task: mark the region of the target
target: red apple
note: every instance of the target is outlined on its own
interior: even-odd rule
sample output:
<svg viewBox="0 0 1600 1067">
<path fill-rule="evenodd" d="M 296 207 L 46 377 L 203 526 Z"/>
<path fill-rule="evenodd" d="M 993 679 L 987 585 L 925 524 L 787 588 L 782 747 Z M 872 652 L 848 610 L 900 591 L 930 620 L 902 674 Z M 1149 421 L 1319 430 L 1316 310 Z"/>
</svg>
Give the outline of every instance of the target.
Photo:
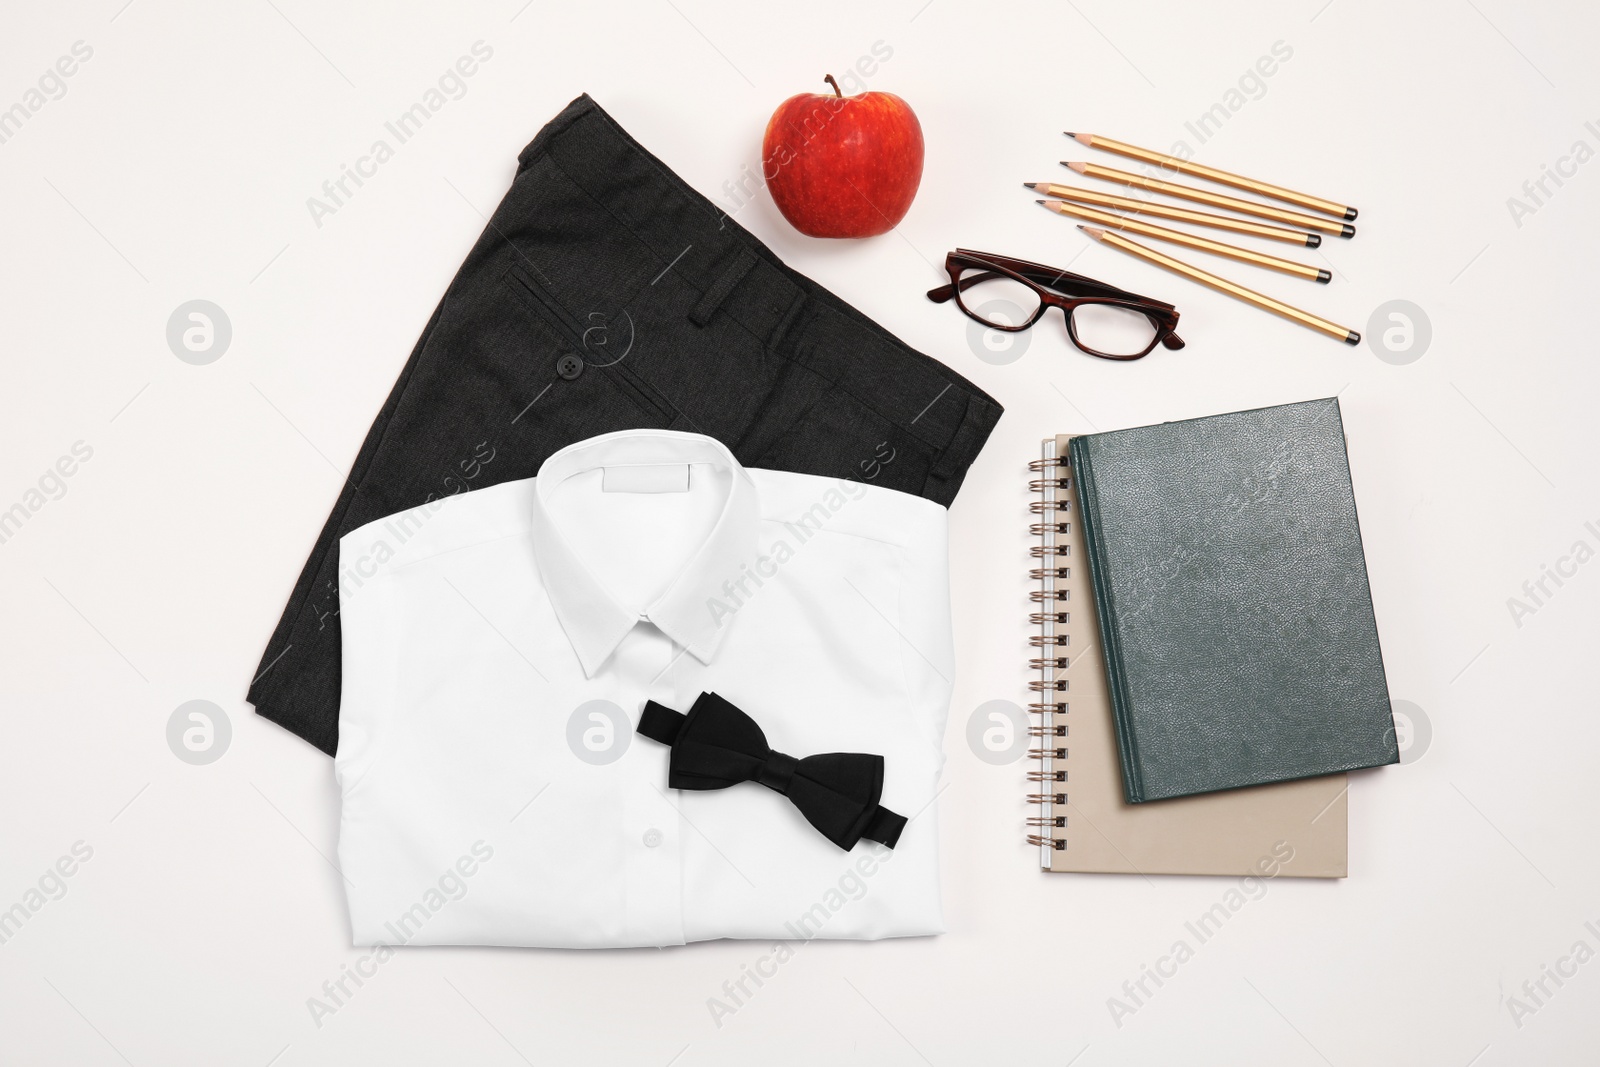
<svg viewBox="0 0 1600 1067">
<path fill-rule="evenodd" d="M 905 101 L 892 93 L 870 91 L 851 97 L 844 97 L 831 74 L 824 79 L 833 87 L 834 96 L 804 92 L 791 97 L 777 108 L 767 126 L 763 146 L 764 176 L 779 211 L 800 232 L 813 237 L 861 238 L 888 232 L 905 216 L 919 187 L 924 161 L 924 143 L 919 121 Z"/>
</svg>

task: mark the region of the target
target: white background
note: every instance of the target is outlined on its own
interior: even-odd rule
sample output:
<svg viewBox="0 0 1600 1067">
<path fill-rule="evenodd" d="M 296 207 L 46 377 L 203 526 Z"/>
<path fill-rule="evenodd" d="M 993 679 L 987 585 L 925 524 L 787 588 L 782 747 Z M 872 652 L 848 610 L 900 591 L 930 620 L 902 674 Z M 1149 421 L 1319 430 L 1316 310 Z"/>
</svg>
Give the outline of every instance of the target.
<svg viewBox="0 0 1600 1067">
<path fill-rule="evenodd" d="M 1600 565 L 1588 561 L 1518 621 L 1507 602 L 1581 540 L 1600 550 L 1594 439 L 1596 161 L 1532 201 L 1521 188 L 1583 141 L 1600 150 L 1592 9 L 1495 1 L 1134 4 L 752 3 L 658 0 L 629 5 L 477 0 L 449 5 L 75 0 L 9 7 L 0 36 L 0 109 L 81 39 L 94 55 L 0 150 L 1 511 L 82 440 L 94 454 L 0 549 L 4 742 L 0 749 L 0 909 L 11 906 L 80 839 L 94 854 L 0 951 L 0 1062 L 77 1064 L 614 1063 L 1492 1064 L 1593 1062 L 1600 962 L 1587 962 L 1520 1019 L 1511 1000 L 1596 926 L 1594 649 Z M 1008 410 L 951 512 L 958 673 L 941 805 L 948 935 L 893 944 L 808 944 L 719 1028 L 706 1004 L 768 947 L 724 942 L 661 952 L 403 951 L 319 1027 L 306 1003 L 353 961 L 334 856 L 337 801 L 328 758 L 252 712 L 242 696 L 303 559 L 413 341 L 512 176 L 516 151 L 573 96 L 588 90 L 643 143 L 708 196 L 758 163 L 762 126 L 778 102 L 853 64 L 880 40 L 893 51 L 870 85 L 903 95 L 920 115 L 929 149 L 921 194 L 897 233 L 850 244 L 800 238 L 761 193 L 736 217 L 799 268 L 992 393 Z M 1120 427 L 1335 394 L 1341 397 L 1392 695 L 1420 707 L 1433 739 L 1409 764 L 1352 777 L 1349 880 L 1270 883 L 1130 1016 L 1107 1006 L 1234 884 L 1232 880 L 1043 875 L 1023 839 L 1023 764 L 990 766 L 966 747 L 967 716 L 985 700 L 1025 701 L 1026 463 L 1045 434 Z M 1424 309 L 1433 339 L 1419 359 L 1398 366 L 1237 304 L 1088 242 L 1017 183 L 1065 177 L 1058 159 L 1087 157 L 1059 131 L 1089 130 L 1161 148 L 1186 140 L 1201 160 L 1359 205 L 1359 236 L 1307 255 L 1336 274 L 1327 288 L 1212 261 L 1218 270 L 1365 332 L 1374 308 L 1400 298 Z M 1048 320 L 1011 364 L 981 362 L 957 310 L 922 298 L 958 244 L 1065 266 L 1177 302 L 1189 347 L 1122 367 L 1081 356 Z M 314 224 L 307 202 L 481 38 L 494 58 L 337 213 Z M 180 762 L 165 741 L 168 716 L 189 699 L 214 700 L 232 720 L 232 747 L 209 767 Z M 225 309 L 234 339 L 212 365 L 180 363 L 164 339 L 169 314 L 196 297 Z M 1280 41 L 1293 51 L 1203 146 L 1186 129 Z"/>
</svg>

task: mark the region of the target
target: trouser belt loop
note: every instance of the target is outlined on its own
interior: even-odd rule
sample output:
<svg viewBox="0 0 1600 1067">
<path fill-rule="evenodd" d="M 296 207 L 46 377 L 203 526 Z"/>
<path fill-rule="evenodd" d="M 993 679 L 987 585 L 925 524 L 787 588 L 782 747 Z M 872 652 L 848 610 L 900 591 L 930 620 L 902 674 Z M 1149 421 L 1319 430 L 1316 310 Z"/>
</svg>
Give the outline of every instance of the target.
<svg viewBox="0 0 1600 1067">
<path fill-rule="evenodd" d="M 689 312 L 689 320 L 699 327 L 705 327 L 736 286 L 757 263 L 757 257 L 749 251 L 741 248 L 727 261 L 715 279 Z"/>
</svg>

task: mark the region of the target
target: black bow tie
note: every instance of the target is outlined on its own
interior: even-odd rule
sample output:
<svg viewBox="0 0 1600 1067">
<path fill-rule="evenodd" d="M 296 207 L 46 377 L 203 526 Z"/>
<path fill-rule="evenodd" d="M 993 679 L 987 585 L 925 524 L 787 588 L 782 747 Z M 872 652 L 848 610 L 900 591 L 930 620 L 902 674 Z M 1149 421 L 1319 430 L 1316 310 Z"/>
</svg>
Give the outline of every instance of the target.
<svg viewBox="0 0 1600 1067">
<path fill-rule="evenodd" d="M 714 790 L 753 780 L 788 797 L 810 823 L 836 845 L 849 851 L 863 837 L 893 848 L 908 820 L 878 804 L 885 772 L 882 755 L 859 753 L 826 753 L 799 759 L 771 749 L 760 727 L 740 709 L 713 693 L 701 693 L 686 716 L 651 700 L 644 709 L 636 732 L 671 747 L 668 785 L 674 789 Z"/>
</svg>

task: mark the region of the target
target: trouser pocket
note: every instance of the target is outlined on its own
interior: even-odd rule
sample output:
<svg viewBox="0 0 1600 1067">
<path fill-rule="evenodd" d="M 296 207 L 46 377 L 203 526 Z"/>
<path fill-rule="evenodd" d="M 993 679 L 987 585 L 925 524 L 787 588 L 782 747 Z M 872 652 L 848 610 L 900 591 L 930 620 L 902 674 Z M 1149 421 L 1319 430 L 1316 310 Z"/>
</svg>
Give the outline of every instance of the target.
<svg viewBox="0 0 1600 1067">
<path fill-rule="evenodd" d="M 651 425 L 668 426 L 677 418 L 677 411 L 669 401 L 636 374 L 626 363 L 638 339 L 634 317 L 628 308 L 590 310 L 581 319 L 557 299 L 532 267 L 513 262 L 504 275 L 508 286 L 537 320 L 562 342 L 563 351 L 553 365 L 558 379 L 573 382 L 587 375 L 603 379 L 638 407 Z"/>
</svg>

